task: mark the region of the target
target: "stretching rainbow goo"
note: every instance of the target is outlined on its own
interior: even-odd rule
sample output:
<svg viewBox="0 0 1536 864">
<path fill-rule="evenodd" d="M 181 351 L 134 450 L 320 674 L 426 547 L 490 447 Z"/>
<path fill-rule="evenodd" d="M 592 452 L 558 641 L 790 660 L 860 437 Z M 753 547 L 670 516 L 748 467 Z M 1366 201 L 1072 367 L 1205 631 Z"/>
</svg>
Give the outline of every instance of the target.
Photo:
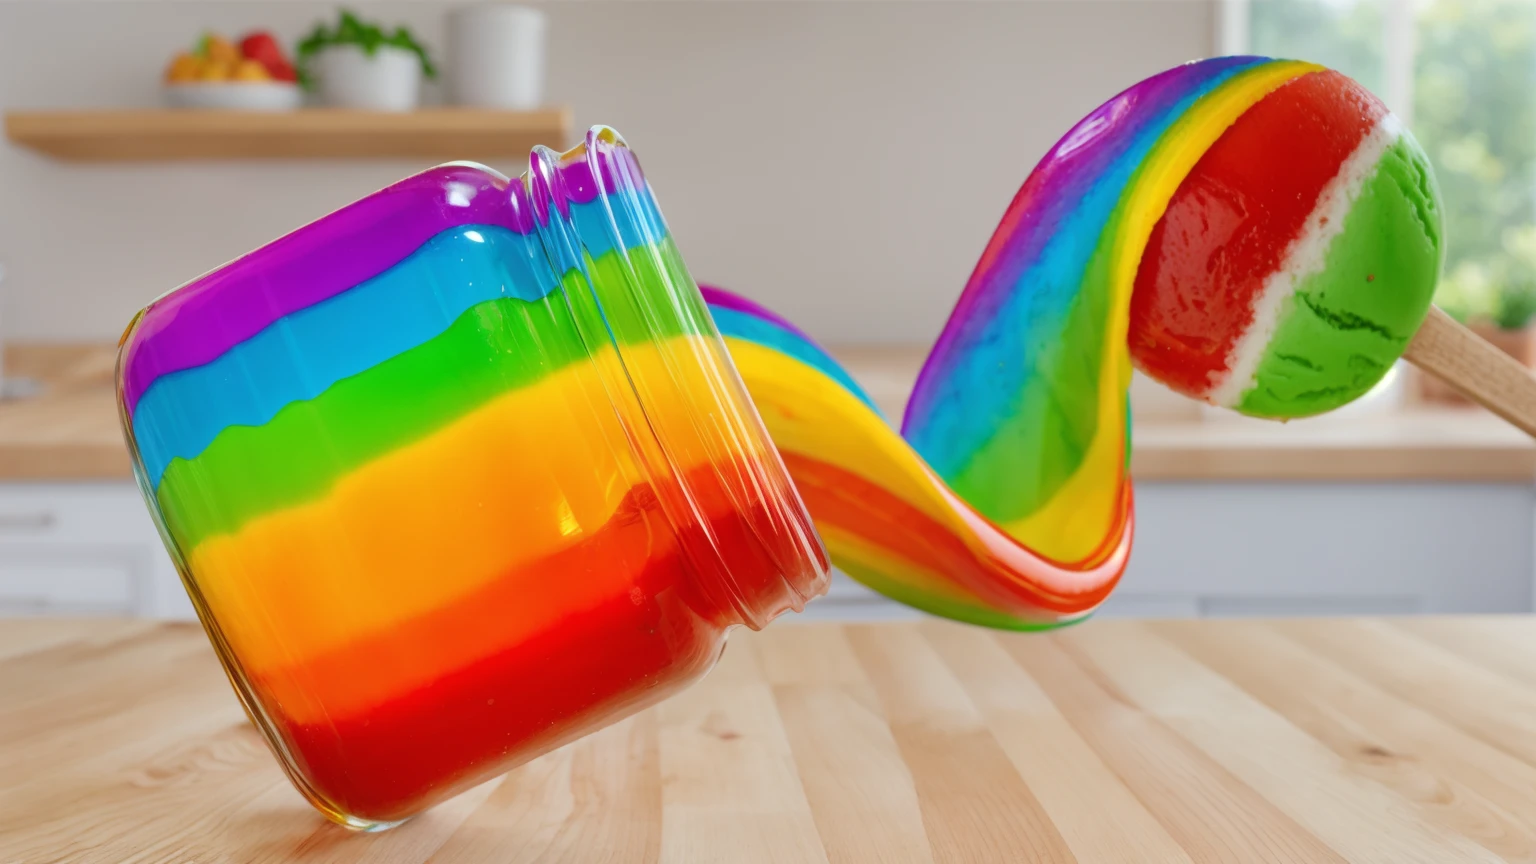
<svg viewBox="0 0 1536 864">
<path fill-rule="evenodd" d="M 1396 360 L 1425 316 L 1442 261 L 1440 209 L 1426 158 L 1378 100 L 1343 76 L 1306 63 L 1239 57 L 1193 63 L 1147 79 L 1094 111 L 1047 152 L 1006 211 L 918 379 L 899 433 L 831 357 L 794 325 L 747 299 L 693 283 L 635 157 L 612 130 L 598 127 L 570 152 L 536 149 L 518 180 L 463 162 L 408 177 L 154 300 L 128 327 L 118 358 L 119 407 L 141 488 L 235 690 L 298 789 L 327 816 L 357 829 L 386 828 L 453 794 L 673 693 L 709 671 L 733 625 L 759 626 L 825 592 L 830 561 L 881 593 L 932 613 L 1000 628 L 1043 629 L 1082 619 L 1107 598 L 1125 568 L 1133 531 L 1128 390 L 1132 364 L 1186 394 L 1260 416 L 1287 418 L 1328 411 L 1370 390 Z"/>
<path fill-rule="evenodd" d="M 1132 363 L 1179 392 L 1258 416 L 1284 419 L 1325 412 L 1364 394 L 1384 376 L 1424 319 L 1442 263 L 1439 197 L 1425 155 L 1378 99 L 1346 77 L 1313 64 L 1232 56 L 1177 67 L 1139 83 L 1092 112 L 1049 150 L 1008 207 L 916 383 L 898 436 L 844 371 L 798 328 L 756 304 L 717 289 L 705 289 L 715 320 L 837 566 L 889 597 L 943 616 L 999 627 L 1029 629 L 1060 625 L 1088 615 L 1110 593 L 1128 560 L 1133 520 L 1127 394 Z"/>
</svg>

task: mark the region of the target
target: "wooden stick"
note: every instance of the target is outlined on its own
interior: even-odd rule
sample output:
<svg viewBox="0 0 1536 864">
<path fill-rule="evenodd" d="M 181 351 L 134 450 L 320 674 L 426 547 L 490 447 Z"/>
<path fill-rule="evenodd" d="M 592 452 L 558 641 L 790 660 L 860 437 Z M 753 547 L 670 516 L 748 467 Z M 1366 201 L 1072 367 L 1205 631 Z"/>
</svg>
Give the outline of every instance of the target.
<svg viewBox="0 0 1536 864">
<path fill-rule="evenodd" d="M 1421 369 L 1437 376 L 1480 404 L 1536 439 L 1536 378 L 1530 370 L 1469 330 L 1437 307 L 1431 306 L 1428 317 L 1408 345 L 1404 357 Z"/>
</svg>

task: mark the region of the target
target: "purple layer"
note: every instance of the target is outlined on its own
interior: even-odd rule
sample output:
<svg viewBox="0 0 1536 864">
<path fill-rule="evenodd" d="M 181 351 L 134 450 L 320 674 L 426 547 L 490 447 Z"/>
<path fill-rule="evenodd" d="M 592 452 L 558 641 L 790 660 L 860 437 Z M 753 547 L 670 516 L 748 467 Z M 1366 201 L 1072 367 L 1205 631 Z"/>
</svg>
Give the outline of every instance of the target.
<svg viewBox="0 0 1536 864">
<path fill-rule="evenodd" d="M 700 283 L 698 287 L 708 305 L 731 309 L 763 319 L 813 345 L 817 344 L 811 337 L 791 322 L 766 307 L 741 296 L 710 285 Z"/>
<path fill-rule="evenodd" d="M 963 347 L 958 342 L 979 323 L 991 320 L 1012 294 L 1022 273 L 1036 260 L 1055 233 L 1048 228 L 1064 207 L 1069 207 L 1094 180 L 1135 139 L 1143 127 L 1204 82 L 1235 67 L 1261 63 L 1265 58 L 1239 56 L 1183 65 L 1142 81 L 1106 102 L 1067 132 L 1038 163 L 1010 204 L 999 227 L 986 248 L 917 379 L 903 419 L 903 430 L 931 410 L 931 401 Z"/>
<path fill-rule="evenodd" d="M 458 164 L 431 168 L 334 212 L 192 282 L 149 305 L 137 327 L 124 360 L 123 394 L 130 414 L 145 391 L 159 376 L 206 364 L 283 317 L 330 298 L 389 269 L 441 231 L 468 224 L 498 225 L 525 235 L 535 230 L 534 215 L 524 183 L 507 181 L 474 165 Z M 636 161 L 624 146 L 601 142 L 605 159 L 575 159 L 559 167 L 561 197 L 582 204 L 595 199 L 601 189 L 636 188 L 643 182 Z"/>
<path fill-rule="evenodd" d="M 175 291 L 147 308 L 125 360 L 124 396 L 131 411 L 148 385 L 162 375 L 207 363 L 282 317 L 327 299 L 389 269 L 436 234 L 464 224 L 497 224 L 524 234 L 533 230 L 526 211 L 518 212 L 504 182 L 479 169 L 467 166 L 443 166 L 415 175 L 303 227 Z"/>
<path fill-rule="evenodd" d="M 585 203 L 594 200 L 604 190 L 615 191 L 622 188 L 641 188 L 645 182 L 637 160 L 629 149 L 620 142 L 615 133 L 605 133 L 602 127 L 595 127 L 586 134 L 586 152 L 580 157 L 565 158 L 549 148 L 536 148 L 530 155 L 530 168 L 524 176 L 525 185 L 529 188 L 533 214 L 539 225 L 549 225 L 549 203 L 553 202 L 561 216 L 570 217 L 570 203 Z"/>
</svg>

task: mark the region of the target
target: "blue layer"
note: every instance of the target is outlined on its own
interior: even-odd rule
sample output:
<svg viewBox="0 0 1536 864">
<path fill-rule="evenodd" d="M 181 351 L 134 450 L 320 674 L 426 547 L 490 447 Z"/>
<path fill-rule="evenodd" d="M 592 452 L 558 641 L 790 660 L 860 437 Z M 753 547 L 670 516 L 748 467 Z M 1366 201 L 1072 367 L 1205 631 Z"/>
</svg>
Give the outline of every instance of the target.
<svg viewBox="0 0 1536 864">
<path fill-rule="evenodd" d="M 659 242 L 667 235 L 667 228 L 648 188 L 643 190 L 621 189 L 615 193 L 583 203 L 570 202 L 569 217 L 560 216 L 559 210 L 551 209 L 552 220 L 538 227 L 546 252 L 553 260 L 554 269 L 562 274 L 583 269 L 582 252 L 594 259 L 619 248 L 634 249 Z"/>
<path fill-rule="evenodd" d="M 666 225 L 648 189 L 640 191 L 621 189 L 617 193 L 585 203 L 571 203 L 571 215 L 585 251 L 594 258 L 613 250 L 621 243 L 624 249 L 634 249 L 657 243 L 668 234 Z M 610 220 L 604 200 L 612 207 L 614 218 Z"/>
<path fill-rule="evenodd" d="M 289 403 L 315 398 L 339 380 L 355 375 L 442 334 L 461 314 L 479 303 L 505 296 L 533 300 L 547 296 L 558 284 L 541 240 L 497 226 L 467 225 L 440 232 L 389 270 L 313 306 L 285 316 L 208 364 L 163 376 L 148 388 L 132 416 L 136 439 L 149 481 L 156 485 L 172 458 L 194 459 L 228 425 L 260 426 Z M 623 190 L 609 197 L 617 218 L 616 232 L 600 200 L 572 206 L 573 217 L 582 225 L 582 251 L 595 258 L 614 250 L 620 241 L 630 249 L 666 235 L 665 226 L 648 190 Z"/>
<path fill-rule="evenodd" d="M 228 425 L 263 425 L 288 403 L 315 398 L 335 382 L 357 374 L 442 334 L 461 314 L 479 303 L 505 296 L 537 301 L 557 286 L 536 240 L 496 226 L 462 226 L 441 232 L 391 269 L 331 298 L 284 317 L 207 364 L 157 378 L 141 399 L 132 418 L 136 440 L 150 482 L 156 485 L 172 458 L 194 459 Z"/>
<path fill-rule="evenodd" d="M 795 334 L 763 319 L 735 309 L 711 306 L 710 312 L 721 335 L 728 338 L 736 338 L 760 344 L 806 363 L 839 383 L 878 414 L 879 410 L 863 390 L 837 362 L 818 347 Z"/>
<path fill-rule="evenodd" d="M 1045 421 L 1041 412 L 1057 412 L 1056 423 L 1072 433 L 1050 443 L 1054 446 L 1076 443 L 1078 462 L 1096 430 L 1095 401 L 1069 398 L 1058 392 L 1064 379 L 1096 381 L 1101 346 L 1075 343 L 1066 332 L 1077 304 L 1094 304 L 1081 313 L 1099 321 L 1109 314 L 1109 284 L 1083 284 L 1083 275 L 1101 241 L 1103 231 L 1148 152 L 1169 128 L 1192 104 L 1236 74 L 1264 62 L 1261 58 L 1229 58 L 1209 62 L 1210 74 L 1141 122 L 1134 132 L 1100 144 L 1111 150 L 1097 170 L 1072 177 L 1055 200 L 1039 202 L 1038 206 L 1061 208 L 1060 216 L 1041 224 L 1051 234 L 1009 288 L 987 287 L 1005 299 L 966 339 L 972 349 L 958 354 L 944 374 L 926 412 L 910 418 L 903 436 L 945 480 L 955 484 L 979 453 L 999 439 L 1013 439 L 1022 453 Z M 1078 466 L 1057 458 L 1031 480 L 1032 489 L 1019 489 L 1016 478 L 997 478 L 1008 485 L 1006 496 L 1019 512 L 1027 512 L 1056 490 Z M 1017 237 L 1011 241 L 1015 247 L 1027 246 L 1031 238 Z M 989 512 L 993 519 L 1018 515 Z"/>
</svg>

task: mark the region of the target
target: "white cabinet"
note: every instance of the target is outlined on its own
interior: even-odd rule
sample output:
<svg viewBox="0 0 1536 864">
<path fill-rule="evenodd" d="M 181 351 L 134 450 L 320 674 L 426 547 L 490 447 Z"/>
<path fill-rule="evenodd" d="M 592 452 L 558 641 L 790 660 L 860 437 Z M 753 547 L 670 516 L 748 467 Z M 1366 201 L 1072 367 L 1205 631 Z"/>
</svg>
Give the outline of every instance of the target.
<svg viewBox="0 0 1536 864">
<path fill-rule="evenodd" d="M 194 613 L 136 487 L 130 482 L 92 483 L 0 484 L 0 615 L 137 615 L 155 617 L 190 618 Z"/>
<path fill-rule="evenodd" d="M 1129 568 L 1100 614 L 1167 617 L 1382 615 L 1425 613 L 1505 613 L 1530 611 L 1536 562 L 1536 487 L 1519 484 L 1447 483 L 1149 483 L 1137 485 L 1137 531 Z"/>
<path fill-rule="evenodd" d="M 1536 575 L 1536 487 L 1516 484 L 1448 483 L 1358 483 L 1148 482 L 1136 486 L 1137 529 L 1130 563 L 1120 585 L 1097 614 L 1101 617 L 1190 618 L 1529 612 L 1533 607 L 1533 579 Z M 912 613 L 837 574 L 829 597 L 810 607 L 810 618 L 847 620 L 900 619 Z"/>
<path fill-rule="evenodd" d="M 1163 483 L 1137 485 L 1137 539 L 1127 574 L 1100 614 L 1104 616 L 1196 617 L 1497 612 L 1531 611 L 1536 560 L 1536 488 L 1522 485 L 1425 483 Z M 190 618 L 193 610 L 134 485 L 125 483 L 0 484 L 0 615 L 105 614 Z M 829 595 L 813 603 L 800 620 L 883 620 L 913 618 L 919 615 L 836 573 Z"/>
</svg>

